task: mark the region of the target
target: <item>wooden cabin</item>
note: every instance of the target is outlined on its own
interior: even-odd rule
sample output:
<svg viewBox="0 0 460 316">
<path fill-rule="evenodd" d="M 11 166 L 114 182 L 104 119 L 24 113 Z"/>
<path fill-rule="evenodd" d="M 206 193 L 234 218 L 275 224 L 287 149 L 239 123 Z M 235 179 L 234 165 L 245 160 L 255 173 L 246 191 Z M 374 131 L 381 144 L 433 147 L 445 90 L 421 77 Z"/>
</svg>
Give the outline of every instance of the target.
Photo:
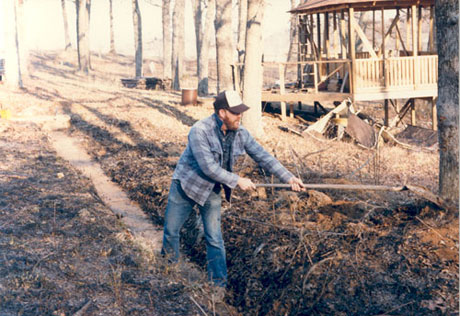
<svg viewBox="0 0 460 316">
<path fill-rule="evenodd" d="M 290 12 L 296 16 L 297 26 L 297 62 L 277 63 L 279 71 L 279 87 L 263 90 L 262 100 L 266 102 L 281 102 L 282 116 L 286 114 L 286 103 L 290 104 L 292 116 L 294 103 L 301 102 L 308 104 L 318 102 L 331 103 L 349 98 L 355 101 L 381 101 L 384 107 L 385 125 L 389 124 L 389 106 L 393 105 L 400 118 L 410 111 L 412 124 L 416 126 L 415 117 L 415 100 L 420 99 L 430 100 L 432 108 L 432 127 L 436 130 L 436 111 L 438 59 L 435 43 L 434 16 L 434 0 L 400 0 L 396 1 L 380 0 L 308 0 Z M 276 66 L 274 63 L 264 63 L 264 68 Z M 295 83 L 291 84 L 288 78 L 292 78 L 295 72 Z"/>
</svg>

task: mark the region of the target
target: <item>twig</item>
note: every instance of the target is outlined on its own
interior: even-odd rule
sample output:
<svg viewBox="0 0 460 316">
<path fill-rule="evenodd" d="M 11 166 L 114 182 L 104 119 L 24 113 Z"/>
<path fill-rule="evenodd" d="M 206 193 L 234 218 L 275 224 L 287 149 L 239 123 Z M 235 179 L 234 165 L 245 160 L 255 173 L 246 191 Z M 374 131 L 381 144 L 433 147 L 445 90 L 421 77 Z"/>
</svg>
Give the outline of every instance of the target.
<svg viewBox="0 0 460 316">
<path fill-rule="evenodd" d="M 74 314 L 72 315 L 75 316 L 83 316 L 88 308 L 89 308 L 92 302 L 91 298 L 86 304 L 85 302 L 85 305 Z"/>
<path fill-rule="evenodd" d="M 415 303 L 415 301 L 410 301 L 410 302 L 403 304 L 386 312 L 382 313 L 384 314 L 373 315 L 376 316 L 390 316 L 389 314 L 400 309 L 401 308 L 408 305 Z"/>
<path fill-rule="evenodd" d="M 199 309 L 205 316 L 207 316 L 207 314 L 202 308 L 195 300 L 190 294 L 189 297 L 192 301 Z"/>
<path fill-rule="evenodd" d="M 419 220 L 419 221 L 430 229 L 434 231 L 433 232 L 439 236 L 443 241 L 445 241 L 444 236 L 443 236 L 436 230 L 421 219 L 417 216 L 414 217 L 418 220 Z"/>
<path fill-rule="evenodd" d="M 302 294 L 304 294 L 305 290 L 306 282 L 313 271 L 321 264 L 327 261 L 332 260 L 336 258 L 335 254 L 334 256 L 328 257 L 319 261 L 312 266 L 307 273 L 304 278 L 302 284 Z"/>
</svg>

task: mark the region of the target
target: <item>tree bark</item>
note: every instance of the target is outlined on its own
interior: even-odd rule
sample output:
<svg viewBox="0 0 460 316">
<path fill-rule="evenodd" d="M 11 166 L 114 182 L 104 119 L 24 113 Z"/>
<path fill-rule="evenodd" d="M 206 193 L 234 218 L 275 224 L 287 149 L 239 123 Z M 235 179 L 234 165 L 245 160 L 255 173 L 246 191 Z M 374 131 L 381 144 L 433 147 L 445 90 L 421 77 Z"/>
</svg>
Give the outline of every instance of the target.
<svg viewBox="0 0 460 316">
<path fill-rule="evenodd" d="M 239 64 L 244 62 L 245 48 L 246 34 L 247 12 L 248 0 L 239 0 L 239 6 L 238 10 L 239 14 L 238 29 L 238 37 L 237 46 L 238 56 L 238 60 Z"/>
<path fill-rule="evenodd" d="M 89 14 L 90 0 L 75 0 L 76 8 L 76 19 L 77 27 L 76 25 L 77 33 L 77 46 L 78 56 L 79 70 L 87 74 L 89 73 L 90 65 L 90 57 L 89 34 Z"/>
<path fill-rule="evenodd" d="M 171 16 L 170 9 L 171 5 L 171 0 L 163 0 L 162 5 L 162 19 L 163 41 L 163 79 L 172 79 L 172 50 L 171 27 Z"/>
<path fill-rule="evenodd" d="M 197 61 L 198 92 L 200 96 L 208 95 L 209 84 L 208 86 L 209 77 L 208 79 L 209 71 L 209 51 L 212 27 L 212 23 L 215 13 L 215 0 L 194 0 L 194 7 L 195 27 L 196 37 Z M 205 12 L 205 20 L 203 25 L 202 19 Z M 207 6 L 206 10 L 204 10 L 204 6 Z"/>
<path fill-rule="evenodd" d="M 438 59 L 438 96 L 437 107 L 439 150 L 440 154 L 439 167 L 439 195 L 447 201 L 457 206 L 458 210 L 459 196 L 459 136 L 458 132 L 459 110 L 459 101 L 458 97 L 459 87 L 459 33 L 458 18 L 459 8 L 457 0 L 438 0 L 435 5 L 436 15 L 436 19 Z"/>
<path fill-rule="evenodd" d="M 135 77 L 138 78 L 142 77 L 143 73 L 143 57 L 142 34 L 142 23 L 140 10 L 138 0 L 132 0 L 133 8 L 133 20 L 134 32 L 135 54 Z"/>
<path fill-rule="evenodd" d="M 21 51 L 22 47 L 20 39 L 19 28 L 20 18 L 18 18 L 17 0 L 7 0 L 4 5 L 5 13 L 5 17 L 4 26 L 6 31 L 5 34 L 5 83 L 9 86 L 15 88 L 23 88 L 22 69 L 23 66 L 21 58 Z"/>
<path fill-rule="evenodd" d="M 216 8 L 215 27 L 216 33 L 217 67 L 217 91 L 218 93 L 224 90 L 228 90 L 233 89 L 232 74 L 231 64 L 233 63 L 233 58 L 234 48 L 232 32 L 232 0 L 216 0 Z"/>
<path fill-rule="evenodd" d="M 114 34 L 113 17 L 113 0 L 109 0 L 109 9 L 110 27 L 110 48 L 109 53 L 114 54 L 116 53 L 115 46 Z M 61 0 L 63 1 L 65 0 Z"/>
<path fill-rule="evenodd" d="M 296 22 L 297 16 L 298 15 L 292 14 L 290 20 L 290 42 L 288 51 L 287 60 L 289 62 L 293 61 L 297 61 L 297 54 L 295 54 L 296 49 L 297 35 L 297 20 Z M 298 0 L 291 0 L 291 9 L 295 9 L 297 5 Z"/>
<path fill-rule="evenodd" d="M 172 56 L 172 63 L 173 85 L 173 90 L 180 90 L 182 85 L 182 78 L 184 74 L 184 54 L 185 48 L 184 37 L 185 11 L 185 0 L 176 0 L 175 3 L 173 15 L 173 23 Z"/>
<path fill-rule="evenodd" d="M 262 117 L 261 100 L 263 79 L 262 58 L 263 49 L 262 30 L 262 26 L 265 2 L 262 0 L 248 0 L 248 6 L 246 44 L 245 43 L 246 50 L 244 66 L 243 98 L 243 102 L 251 108 L 243 115 L 243 125 L 256 137 L 260 137 L 263 133 L 262 123 L 261 119 Z"/>
<path fill-rule="evenodd" d="M 70 47 L 71 49 L 71 43 L 69 34 L 68 21 L 67 15 L 66 8 L 65 0 L 61 0 L 62 11 L 64 28 L 65 44 L 65 50 L 68 50 Z"/>
</svg>

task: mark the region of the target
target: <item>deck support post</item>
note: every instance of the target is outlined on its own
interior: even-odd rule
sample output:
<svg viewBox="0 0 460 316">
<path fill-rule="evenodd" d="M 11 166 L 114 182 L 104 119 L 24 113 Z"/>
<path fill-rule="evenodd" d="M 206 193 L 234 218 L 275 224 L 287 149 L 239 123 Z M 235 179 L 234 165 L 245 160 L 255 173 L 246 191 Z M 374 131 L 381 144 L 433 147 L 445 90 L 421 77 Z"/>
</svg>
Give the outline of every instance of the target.
<svg viewBox="0 0 460 316">
<path fill-rule="evenodd" d="M 279 66 L 279 81 L 280 91 L 280 95 L 284 95 L 285 93 L 285 85 L 284 72 L 284 68 L 282 63 L 280 63 Z M 281 117 L 282 121 L 285 121 L 286 119 L 286 102 L 282 102 L 284 101 L 280 102 L 281 112 Z"/>
<path fill-rule="evenodd" d="M 435 51 L 434 42 L 434 6 L 430 6 L 430 11 L 429 30 L 429 52 L 432 53 Z"/>
<path fill-rule="evenodd" d="M 411 99 L 411 125 L 414 126 L 416 125 L 416 118 L 415 103 L 415 99 Z"/>
<path fill-rule="evenodd" d="M 436 131 L 438 130 L 437 121 L 437 113 L 436 98 L 433 97 L 431 100 L 432 118 L 432 128 L 435 132 Z"/>
<path fill-rule="evenodd" d="M 389 101 L 390 100 L 386 99 L 384 101 L 384 126 L 388 127 L 389 125 Z"/>
<path fill-rule="evenodd" d="M 289 114 L 290 118 L 294 118 L 294 105 L 293 103 L 289 103 Z"/>
<path fill-rule="evenodd" d="M 351 61 L 351 70 L 349 75 L 350 77 L 350 92 L 353 96 L 355 88 L 356 84 L 355 72 L 356 66 L 355 57 L 356 59 L 355 52 L 355 34 L 354 30 L 352 26 L 352 19 L 354 19 L 354 8 L 350 7 L 348 10 L 349 17 L 348 26 L 349 48 L 349 52 L 350 56 L 349 57 Z"/>
</svg>

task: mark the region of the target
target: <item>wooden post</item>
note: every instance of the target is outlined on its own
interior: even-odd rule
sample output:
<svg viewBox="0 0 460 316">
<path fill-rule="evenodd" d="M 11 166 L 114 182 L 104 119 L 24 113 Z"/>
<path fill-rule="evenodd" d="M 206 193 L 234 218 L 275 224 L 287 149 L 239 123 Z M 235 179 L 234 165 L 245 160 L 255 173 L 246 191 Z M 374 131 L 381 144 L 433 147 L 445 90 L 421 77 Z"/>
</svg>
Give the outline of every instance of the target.
<svg viewBox="0 0 460 316">
<path fill-rule="evenodd" d="M 418 56 L 417 29 L 417 14 L 416 5 L 412 5 L 411 7 L 412 35 L 412 39 L 413 55 L 414 57 Z M 414 58 L 414 88 L 416 88 L 419 83 L 419 66 L 418 59 Z M 412 109 L 414 112 L 413 120 L 415 120 L 415 104 Z"/>
<path fill-rule="evenodd" d="M 322 51 L 321 34 L 321 20 L 320 15 L 321 14 L 317 13 L 317 44 L 319 56 L 318 54 L 318 60 L 321 60 L 322 58 Z"/>
<path fill-rule="evenodd" d="M 431 101 L 432 103 L 432 128 L 435 132 L 436 131 L 438 130 L 437 121 L 437 113 L 436 98 L 433 97 Z"/>
<path fill-rule="evenodd" d="M 412 29 L 412 39 L 413 55 L 414 57 L 418 55 L 418 51 L 417 36 L 417 14 L 416 5 L 412 5 L 411 7 L 411 11 Z"/>
<path fill-rule="evenodd" d="M 290 111 L 289 114 L 290 118 L 294 118 L 294 105 L 291 101 L 291 103 L 289 103 L 289 107 Z"/>
<path fill-rule="evenodd" d="M 333 54 L 334 58 L 338 58 L 338 44 L 339 38 L 337 22 L 337 14 L 335 10 L 333 13 Z"/>
<path fill-rule="evenodd" d="M 285 86 L 284 73 L 284 69 L 283 64 L 280 63 L 279 66 L 279 78 L 280 92 L 280 96 L 284 95 L 285 93 Z M 285 121 L 286 119 L 286 103 L 284 102 L 280 102 L 281 112 L 281 117 L 282 121 Z"/>
<path fill-rule="evenodd" d="M 407 10 L 406 19 L 406 40 L 408 50 L 409 48 L 409 44 L 411 43 L 410 38 L 411 33 L 410 30 L 410 24 L 411 26 L 410 20 L 411 16 L 410 9 L 408 6 Z"/>
<path fill-rule="evenodd" d="M 387 73 L 386 68 L 387 70 L 386 63 L 386 43 L 385 37 L 386 39 L 385 32 L 385 17 L 384 13 L 385 9 L 383 7 L 381 10 L 381 24 L 382 22 L 381 28 L 382 40 L 382 44 L 383 62 L 383 68 L 384 82 L 384 86 L 387 87 L 389 83 L 389 73 Z"/>
<path fill-rule="evenodd" d="M 348 10 L 349 18 L 348 26 L 349 48 L 351 64 L 351 68 L 349 76 L 350 78 L 350 93 L 354 95 L 355 85 L 355 70 L 356 66 L 355 59 L 356 59 L 355 52 L 355 33 L 352 26 L 352 19 L 354 19 L 354 8 L 350 7 Z"/>
<path fill-rule="evenodd" d="M 388 99 L 385 99 L 384 102 L 384 126 L 389 126 L 389 104 Z"/>
<path fill-rule="evenodd" d="M 395 34 L 395 49 L 397 53 L 396 56 L 398 57 L 400 56 L 399 52 L 400 40 L 400 35 L 398 31 L 396 31 Z M 399 7 L 397 10 L 397 16 L 399 16 Z M 396 30 L 398 30 L 398 26 L 396 24 Z"/>
<path fill-rule="evenodd" d="M 416 125 L 416 120 L 415 103 L 415 99 L 411 99 L 411 125 L 414 126 Z"/>
<path fill-rule="evenodd" d="M 345 38 L 346 40 L 346 30 L 345 11 L 343 10 L 341 11 L 340 20 L 340 27 L 341 47 L 341 58 L 344 59 L 348 58 L 347 53 L 347 44 Z"/>
<path fill-rule="evenodd" d="M 329 19 L 329 15 L 326 11 L 326 13 L 324 13 L 324 21 L 325 19 L 324 28 L 324 47 L 327 61 L 328 60 L 330 59 L 330 44 Z M 330 69 L 330 65 L 328 63 L 324 65 L 326 69 L 326 77 L 329 73 Z M 325 84 L 327 84 L 327 79 Z"/>
<path fill-rule="evenodd" d="M 375 8 L 372 12 L 372 20 L 373 18 L 372 23 L 372 46 L 375 51 L 375 32 L 376 34 L 375 25 L 376 27 L 375 22 Z"/>
<path fill-rule="evenodd" d="M 306 57 L 308 46 L 306 46 L 307 40 L 307 15 L 299 15 L 297 21 L 297 62 L 303 61 Z M 299 62 L 297 65 L 297 78 L 300 90 L 303 88 L 303 73 L 302 66 Z"/>
<path fill-rule="evenodd" d="M 418 39 L 417 37 L 418 43 L 418 51 L 422 51 L 422 6 L 420 5 L 418 9 Z"/>
<path fill-rule="evenodd" d="M 435 51 L 434 44 L 434 6 L 430 6 L 430 12 L 429 31 L 429 49 L 430 53 L 433 53 Z"/>
</svg>

